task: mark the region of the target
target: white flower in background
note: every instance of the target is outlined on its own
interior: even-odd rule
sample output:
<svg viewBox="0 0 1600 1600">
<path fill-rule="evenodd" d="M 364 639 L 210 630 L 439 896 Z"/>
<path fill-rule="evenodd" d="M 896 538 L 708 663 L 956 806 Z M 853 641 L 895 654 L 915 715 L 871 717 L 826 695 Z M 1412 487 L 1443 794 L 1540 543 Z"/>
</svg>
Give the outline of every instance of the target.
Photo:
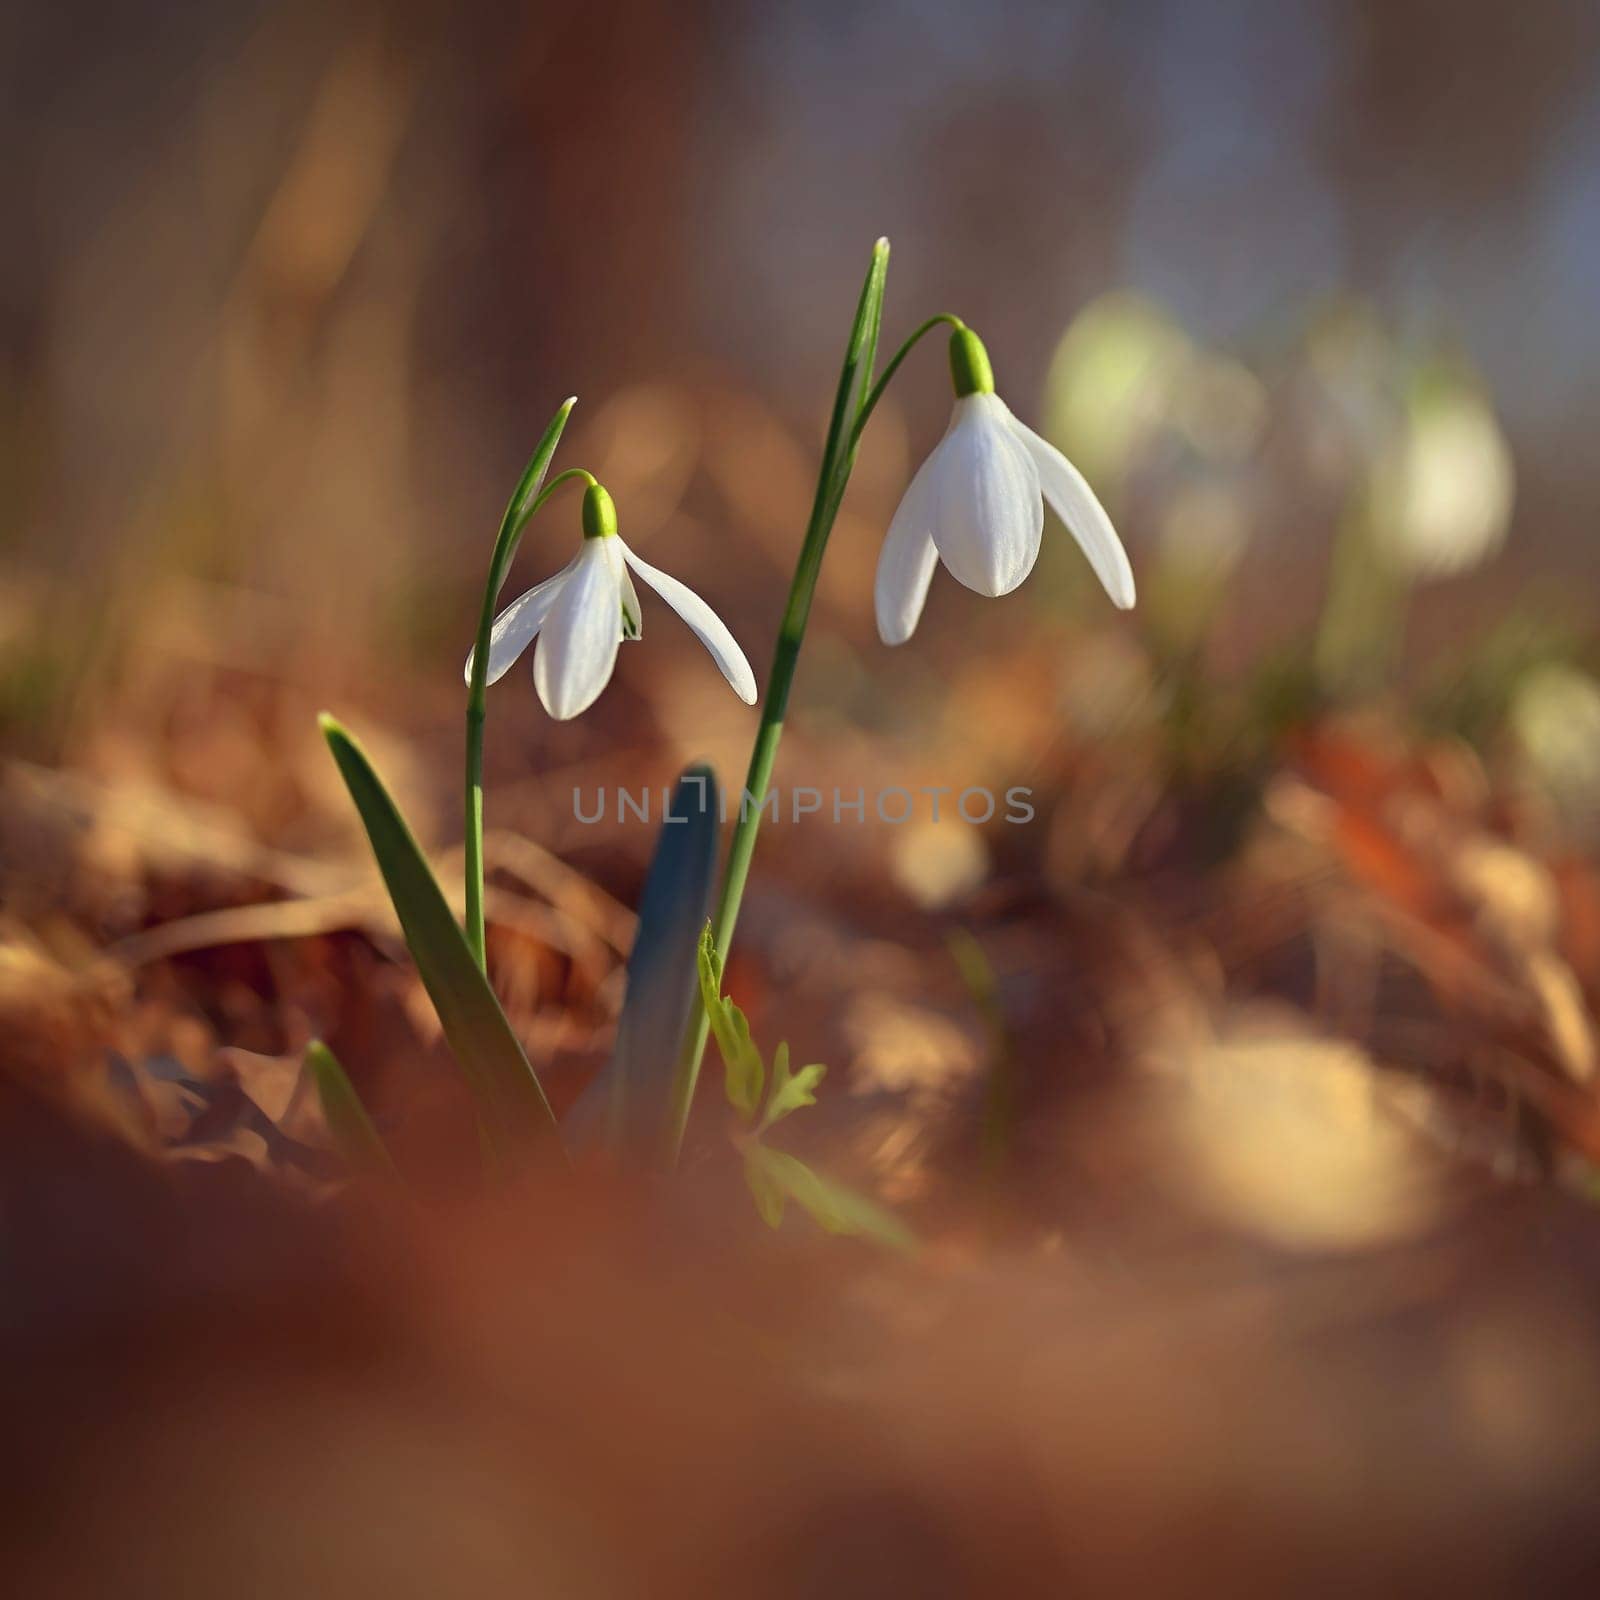
<svg viewBox="0 0 1600 1600">
<path fill-rule="evenodd" d="M 701 640 L 732 687 L 748 705 L 757 701 L 756 683 L 748 661 L 725 625 L 699 596 L 682 583 L 640 559 L 617 533 L 615 508 L 608 492 L 596 483 L 586 490 L 583 505 L 583 545 L 565 569 L 520 596 L 502 611 L 493 624 L 486 680 L 490 685 L 502 677 L 538 634 L 542 636 L 534 656 L 533 677 L 540 698 L 550 715 L 560 721 L 577 716 L 594 703 L 611 678 L 621 641 L 641 638 L 640 606 L 629 568 L 661 595 Z M 469 654 L 465 672 L 470 682 L 473 659 Z"/>
<path fill-rule="evenodd" d="M 1407 424 L 1396 449 L 1379 465 L 1374 484 L 1380 528 L 1391 536 L 1384 549 L 1395 565 L 1417 579 L 1442 578 L 1472 569 L 1497 551 L 1507 535 L 1514 498 L 1514 470 L 1510 450 L 1489 403 L 1471 380 L 1438 367 L 1418 373 L 1407 400 Z"/>
<path fill-rule="evenodd" d="M 1090 302 L 1077 313 L 1053 353 L 1044 384 L 1043 414 L 1048 434 L 1069 444 L 1076 461 L 1101 484 L 1120 485 L 1178 412 L 1200 355 L 1183 329 L 1160 307 L 1128 291 L 1113 291 Z"/>
<path fill-rule="evenodd" d="M 1510 722 L 1536 777 L 1563 815 L 1587 833 L 1600 824 L 1600 684 L 1577 668 L 1553 662 L 1535 669 L 1518 685 L 1510 706 Z"/>
<path fill-rule="evenodd" d="M 970 330 L 958 327 L 950 342 L 951 370 L 957 397 L 947 434 L 913 478 L 892 521 L 880 556 L 875 591 L 878 627 L 885 644 L 903 644 L 916 628 L 938 560 L 966 587 L 989 597 L 1009 593 L 1026 579 L 1038 558 L 1046 500 L 1079 544 L 1114 603 L 1123 609 L 1134 605 L 1135 587 L 1127 557 L 1110 521 L 1086 481 L 1062 453 L 1016 419 L 994 390 L 991 368 L 981 342 Z"/>
</svg>

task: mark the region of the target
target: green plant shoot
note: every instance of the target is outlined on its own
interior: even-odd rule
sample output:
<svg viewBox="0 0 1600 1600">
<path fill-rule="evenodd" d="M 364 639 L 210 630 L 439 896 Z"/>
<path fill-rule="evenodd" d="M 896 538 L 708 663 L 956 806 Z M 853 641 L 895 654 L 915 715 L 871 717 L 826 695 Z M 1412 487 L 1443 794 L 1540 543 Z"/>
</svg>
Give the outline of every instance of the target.
<svg viewBox="0 0 1600 1600">
<path fill-rule="evenodd" d="M 821 1064 L 810 1064 L 791 1074 L 787 1042 L 780 1042 L 774 1052 L 770 1077 L 742 1010 L 721 992 L 722 967 L 709 922 L 701 937 L 698 954 L 701 999 L 708 1025 L 724 1061 L 726 1098 L 747 1130 L 735 1136 L 745 1178 L 760 1217 L 773 1229 L 780 1225 L 791 1200 L 827 1232 L 862 1237 L 894 1251 L 908 1254 L 917 1248 L 916 1236 L 897 1216 L 855 1191 L 819 1173 L 793 1155 L 769 1145 L 764 1136 L 778 1122 L 815 1103 L 815 1091 L 827 1069 Z"/>
<path fill-rule="evenodd" d="M 322 731 L 360 815 L 404 935 L 453 1053 L 474 1092 L 487 1144 L 501 1170 L 511 1168 L 531 1145 L 560 1145 L 555 1120 L 538 1079 L 487 980 L 476 962 L 418 843 L 362 748 L 335 719 L 325 714 L 320 719 Z"/>
</svg>

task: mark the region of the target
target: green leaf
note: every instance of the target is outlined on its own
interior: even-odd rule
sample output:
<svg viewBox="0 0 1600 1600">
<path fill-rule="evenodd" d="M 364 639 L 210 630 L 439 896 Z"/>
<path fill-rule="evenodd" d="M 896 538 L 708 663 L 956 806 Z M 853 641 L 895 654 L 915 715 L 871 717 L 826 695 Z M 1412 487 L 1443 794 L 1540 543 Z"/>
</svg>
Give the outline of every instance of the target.
<svg viewBox="0 0 1600 1600">
<path fill-rule="evenodd" d="M 328 1047 L 319 1040 L 313 1040 L 306 1048 L 304 1062 L 316 1090 L 327 1125 L 335 1143 L 353 1169 L 396 1175 L 394 1163 L 341 1064 Z"/>
<path fill-rule="evenodd" d="M 848 345 L 841 386 L 843 396 L 858 403 L 870 386 L 880 332 L 890 245 L 885 237 L 875 241 Z"/>
<path fill-rule="evenodd" d="M 725 1064 L 725 1092 L 730 1103 L 747 1120 L 755 1115 L 760 1105 L 765 1074 L 761 1053 L 752 1040 L 747 1019 L 740 1008 L 731 1001 L 725 1001 L 724 1006 L 732 1048 L 724 1047 L 724 1034 L 718 1034 L 719 1048 L 723 1049 Z"/>
<path fill-rule="evenodd" d="M 760 1106 L 765 1075 L 763 1060 L 751 1037 L 748 1021 L 739 1007 L 721 995 L 721 963 L 716 951 L 712 930 L 708 921 L 702 934 L 697 959 L 701 996 L 712 1032 L 724 1061 L 726 1094 L 729 1101 L 746 1120 L 753 1118 Z"/>
<path fill-rule="evenodd" d="M 582 1140 L 603 1124 L 612 1143 L 638 1148 L 658 1137 L 667 1116 L 676 1063 L 676 1042 L 683 1036 L 693 997 L 697 939 L 704 920 L 716 863 L 720 805 L 716 778 L 709 767 L 700 764 L 684 770 L 662 825 L 639 905 L 639 921 L 628 963 L 626 995 L 611 1058 L 562 1122 L 564 1133 Z"/>
<path fill-rule="evenodd" d="M 485 585 L 468 678 L 466 788 L 464 856 L 465 934 L 474 961 L 481 969 L 485 967 L 485 929 L 483 911 L 483 801 L 481 768 L 489 646 L 496 606 L 524 530 L 536 508 L 548 469 L 577 397 L 570 397 L 559 407 L 539 441 L 510 498 L 498 532 Z"/>
<path fill-rule="evenodd" d="M 762 1146 L 754 1145 L 745 1155 L 744 1174 L 759 1215 L 770 1228 L 775 1229 L 781 1225 L 786 1207 L 786 1190 L 768 1172 L 758 1158 Z"/>
<path fill-rule="evenodd" d="M 854 459 L 860 408 L 870 389 L 881 325 L 889 250 L 888 239 L 880 238 L 874 246 L 858 303 L 836 392 L 810 517 L 790 585 L 777 652 L 768 682 L 746 786 L 754 795 L 766 794 L 781 734 L 790 685 L 802 644 L 820 566 Z M 711 1020 L 710 1011 L 702 1005 L 685 1035 L 674 1092 L 668 1147 L 669 1163 L 676 1164 L 691 1110 Z M 717 915 L 724 939 L 731 939 L 745 889 L 762 812 L 758 806 L 742 815 L 735 831 Z M 752 1100 L 741 1088 L 736 1091 L 747 1104 Z"/>
<path fill-rule="evenodd" d="M 697 946 L 697 971 L 702 1003 L 709 1012 L 719 1010 L 721 1006 L 721 992 L 720 987 L 722 966 L 716 947 L 712 923 L 707 918 L 702 927 Z"/>
<path fill-rule="evenodd" d="M 450 1047 L 475 1094 L 489 1147 L 503 1164 L 519 1149 L 546 1141 L 559 1144 L 555 1121 L 542 1089 L 484 974 L 480 971 L 417 842 L 361 747 L 336 720 L 325 714 L 319 720 L 325 738 L 359 812 L 403 932 Z"/>
<path fill-rule="evenodd" d="M 791 1076 L 789 1069 L 789 1049 L 786 1042 L 780 1042 L 774 1053 L 771 1082 L 766 1106 L 758 1131 L 764 1131 L 778 1121 L 798 1110 L 816 1103 L 814 1091 L 826 1073 L 825 1065 L 818 1063 L 807 1065 Z"/>
<path fill-rule="evenodd" d="M 766 1221 L 776 1226 L 761 1196 L 775 1189 L 799 1205 L 829 1233 L 863 1237 L 899 1253 L 914 1253 L 919 1244 L 914 1234 L 898 1217 L 861 1194 L 818 1173 L 793 1156 L 756 1141 L 745 1148 L 746 1178 Z"/>
<path fill-rule="evenodd" d="M 490 607 L 503 584 L 515 552 L 516 541 L 530 516 L 571 411 L 576 401 L 575 395 L 562 403 L 542 435 L 509 500 L 491 560 L 489 584 L 493 591 Z"/>
<path fill-rule="evenodd" d="M 875 243 L 851 331 L 824 449 L 824 484 L 830 486 L 830 496 L 835 502 L 842 497 L 854 459 L 850 425 L 870 389 L 881 325 L 889 251 L 888 240 L 880 239 Z"/>
</svg>

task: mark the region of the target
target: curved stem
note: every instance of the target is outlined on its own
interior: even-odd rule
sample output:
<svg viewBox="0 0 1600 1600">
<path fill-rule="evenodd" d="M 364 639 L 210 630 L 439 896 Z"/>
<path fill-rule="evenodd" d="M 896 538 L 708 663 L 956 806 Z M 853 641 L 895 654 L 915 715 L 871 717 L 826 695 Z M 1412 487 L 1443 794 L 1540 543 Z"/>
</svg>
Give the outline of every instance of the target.
<svg viewBox="0 0 1600 1600">
<path fill-rule="evenodd" d="M 560 485 L 579 477 L 593 485 L 594 477 L 582 469 L 568 469 L 544 486 L 545 475 L 575 400 L 566 401 L 549 424 L 510 499 L 498 533 L 487 577 L 471 664 L 466 712 L 464 885 L 465 905 L 464 934 L 479 969 L 485 969 L 482 756 L 490 637 L 499 596 L 526 525 Z"/>
<path fill-rule="evenodd" d="M 948 313 L 940 313 L 928 319 L 910 334 L 887 364 L 882 374 L 861 403 L 850 436 L 851 450 L 855 449 L 868 419 L 902 363 L 924 336 L 940 325 L 948 326 L 953 330 L 963 329 L 966 325 L 960 318 Z"/>
<path fill-rule="evenodd" d="M 835 400 L 813 504 L 779 632 L 721 893 L 712 925 L 719 957 L 727 958 L 749 872 L 821 561 L 850 476 L 864 424 L 907 354 L 924 335 L 942 322 L 960 326 L 959 320 L 943 314 L 924 323 L 899 348 L 876 385 L 872 382 L 887 266 L 888 244 L 878 241 L 858 305 Z M 667 1160 L 675 1164 L 683 1139 L 710 1025 L 697 997 L 680 1054 L 667 1133 Z"/>
<path fill-rule="evenodd" d="M 598 480 L 585 468 L 570 468 L 564 470 L 548 483 L 534 499 L 522 524 L 516 531 L 511 554 L 515 555 L 515 548 L 526 525 L 551 497 L 556 489 L 569 482 L 582 480 L 586 487 L 598 487 Z"/>
</svg>

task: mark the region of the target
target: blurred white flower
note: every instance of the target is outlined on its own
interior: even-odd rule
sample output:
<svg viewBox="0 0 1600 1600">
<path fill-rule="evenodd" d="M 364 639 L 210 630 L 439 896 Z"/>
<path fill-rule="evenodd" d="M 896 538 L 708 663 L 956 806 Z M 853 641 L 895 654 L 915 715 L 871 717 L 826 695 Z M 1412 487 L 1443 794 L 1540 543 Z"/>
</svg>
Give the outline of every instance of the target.
<svg viewBox="0 0 1600 1600">
<path fill-rule="evenodd" d="M 1510 707 L 1510 721 L 1536 777 L 1568 820 L 1589 828 L 1600 818 L 1600 683 L 1576 668 L 1551 663 L 1536 669 L 1519 685 Z"/>
<path fill-rule="evenodd" d="M 1134 459 L 1152 435 L 1165 427 L 1179 406 L 1196 353 L 1187 335 L 1162 309 L 1130 292 L 1116 291 L 1092 301 L 1078 313 L 1056 347 L 1046 379 L 1044 404 L 1047 433 L 1062 440 L 1098 483 L 1122 486 Z"/>
<path fill-rule="evenodd" d="M 1444 577 L 1471 569 L 1493 554 L 1502 544 L 1509 525 L 1514 493 L 1514 470 L 1508 445 L 1489 404 L 1475 387 L 1459 379 L 1432 372 L 1419 378 L 1408 405 L 1408 424 L 1398 448 L 1379 469 L 1375 484 L 1380 529 L 1388 536 L 1384 544 L 1398 567 L 1418 578 Z"/>
<path fill-rule="evenodd" d="M 881 552 L 875 588 L 877 622 L 882 639 L 891 646 L 909 639 L 919 619 L 935 567 L 940 558 L 959 582 L 987 597 L 1008 594 L 1026 579 L 1037 560 L 1042 534 L 1044 501 L 1048 501 L 1079 544 L 1115 604 L 1126 609 L 1135 603 L 1134 579 L 1127 558 L 1110 520 L 1085 480 L 1062 453 L 1016 419 L 994 391 L 988 359 L 975 335 L 962 327 L 951 336 L 951 362 L 957 397 L 947 434 L 913 478 L 893 518 Z"/>
<path fill-rule="evenodd" d="M 547 711 L 558 720 L 574 718 L 594 703 L 611 678 L 620 642 L 642 637 L 639 602 L 629 568 L 660 594 L 699 637 L 732 687 L 748 705 L 757 701 L 756 683 L 748 661 L 725 625 L 702 599 L 682 583 L 640 559 L 616 532 L 615 510 L 607 490 L 595 484 L 586 491 L 583 509 L 584 540 L 580 551 L 564 569 L 512 601 L 493 622 L 486 681 L 491 684 L 501 678 L 537 635 L 542 635 L 533 663 L 534 684 Z M 468 656 L 465 672 L 470 682 L 474 653 Z"/>
</svg>

